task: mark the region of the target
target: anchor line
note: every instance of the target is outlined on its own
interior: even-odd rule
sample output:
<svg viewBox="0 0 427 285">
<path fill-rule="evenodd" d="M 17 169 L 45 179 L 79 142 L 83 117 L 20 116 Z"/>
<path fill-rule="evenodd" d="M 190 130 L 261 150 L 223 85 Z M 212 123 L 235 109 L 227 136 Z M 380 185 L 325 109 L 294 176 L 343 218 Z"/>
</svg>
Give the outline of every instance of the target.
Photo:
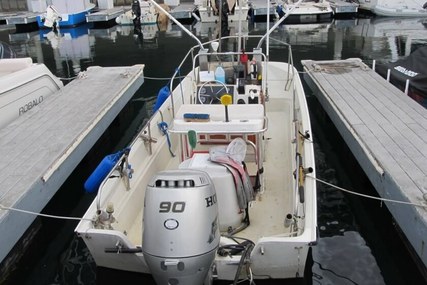
<svg viewBox="0 0 427 285">
<path fill-rule="evenodd" d="M 316 178 L 310 175 L 305 176 L 314 179 L 319 182 L 337 189 L 347 193 L 367 198 L 377 200 L 384 202 L 398 203 L 399 204 L 410 205 L 418 207 L 426 208 L 427 210 L 427 205 L 397 200 L 390 199 L 378 197 L 373 196 L 360 193 L 349 190 L 330 183 L 325 181 L 318 178 Z"/>
<path fill-rule="evenodd" d="M 89 221 L 93 221 L 93 219 L 82 218 L 76 217 L 62 216 L 45 214 L 29 211 L 21 209 L 19 209 L 11 207 L 7 207 L 1 204 L 0 205 L 0 209 L 3 210 L 12 211 L 29 214 L 32 215 L 44 217 L 51 218 L 67 220 L 71 220 L 82 221 L 84 220 Z"/>
</svg>

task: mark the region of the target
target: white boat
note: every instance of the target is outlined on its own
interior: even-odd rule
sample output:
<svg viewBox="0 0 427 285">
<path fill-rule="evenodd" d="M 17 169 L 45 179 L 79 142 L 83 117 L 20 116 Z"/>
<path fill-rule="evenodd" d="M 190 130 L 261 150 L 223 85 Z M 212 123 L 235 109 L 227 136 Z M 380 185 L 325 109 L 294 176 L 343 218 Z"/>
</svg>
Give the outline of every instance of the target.
<svg viewBox="0 0 427 285">
<path fill-rule="evenodd" d="M 44 64 L 34 64 L 31 58 L 14 58 L 10 59 L 0 59 L 0 129 L 4 127 L 19 117 L 40 104 L 50 96 L 63 87 L 62 82 L 55 76 L 51 72 Z"/>
<path fill-rule="evenodd" d="M 150 25 L 155 24 L 157 23 L 158 13 L 154 7 L 150 2 L 144 1 L 139 1 L 141 10 L 141 24 L 144 25 Z M 132 12 L 133 11 L 129 10 L 115 19 L 116 23 L 120 25 L 133 25 L 133 20 L 135 17 Z"/>
<path fill-rule="evenodd" d="M 45 13 L 41 15 L 37 16 L 37 20 L 39 28 L 53 28 L 72 27 L 82 23 L 86 22 L 86 15 L 92 11 L 96 6 L 88 0 L 57 0 L 45 1 L 41 0 L 36 2 L 42 2 L 43 4 L 38 6 L 42 6 L 46 7 Z M 51 3 L 48 5 L 46 4 Z"/>
<path fill-rule="evenodd" d="M 303 0 L 300 4 L 296 5 L 297 0 L 284 0 L 278 2 L 276 7 L 276 11 L 279 17 L 281 17 L 287 13 L 292 9 L 293 10 L 288 19 L 288 21 L 293 21 L 305 23 L 308 22 L 316 22 L 321 20 L 328 19 L 332 18 L 333 14 L 333 10 L 329 2 L 325 0 Z"/>
<path fill-rule="evenodd" d="M 374 8 L 373 12 L 377 15 L 382 16 L 388 16 L 411 17 L 427 17 L 427 2 L 424 0 L 389 0 L 385 1 L 378 1 L 378 4 Z"/>
<path fill-rule="evenodd" d="M 195 2 L 196 8 L 199 12 L 200 22 L 205 23 L 219 22 L 221 12 L 227 14 L 227 18 L 228 22 L 246 21 L 248 18 L 249 5 L 247 0 L 229 0 L 222 2 L 218 0 L 196 0 Z M 226 3 L 226 5 L 223 5 L 222 8 L 217 6 L 216 2 L 221 3 Z M 222 11 L 223 8 L 227 8 L 229 11 Z"/>
<path fill-rule="evenodd" d="M 359 9 L 363 10 L 367 10 L 380 16 L 405 17 L 427 17 L 427 2 L 424 0 L 358 0 L 359 4 Z"/>
<path fill-rule="evenodd" d="M 293 66 L 290 46 L 283 42 L 280 51 L 288 55 L 289 63 L 268 61 L 269 52 L 263 53 L 262 46 L 269 35 L 282 21 L 278 21 L 252 51 L 242 52 L 245 39 L 238 37 L 227 37 L 228 44 L 235 40 L 237 51 L 218 52 L 218 40 L 203 44 L 195 37 L 199 44 L 189 51 L 177 70 L 192 60 L 192 71 L 183 79 L 172 78 L 171 84 L 180 79 L 179 85 L 171 93 L 165 88 L 159 97 L 165 100 L 129 146 L 124 150 L 105 158 L 85 183 L 86 190 L 99 192 L 74 231 L 84 240 L 98 267 L 152 274 L 157 284 L 211 284 L 213 280 L 234 280 L 275 278 L 284 279 L 303 278 L 309 248 L 317 241 L 317 224 L 315 166 L 310 120 L 305 96 L 298 72 Z M 246 56 L 252 57 L 250 65 L 246 65 Z"/>
</svg>

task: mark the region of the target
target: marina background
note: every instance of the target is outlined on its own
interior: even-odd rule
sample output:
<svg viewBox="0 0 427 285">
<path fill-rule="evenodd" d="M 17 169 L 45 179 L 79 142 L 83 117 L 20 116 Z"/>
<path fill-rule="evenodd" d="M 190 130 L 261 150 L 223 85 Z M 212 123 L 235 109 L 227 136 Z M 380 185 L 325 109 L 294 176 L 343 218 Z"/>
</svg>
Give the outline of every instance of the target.
<svg viewBox="0 0 427 285">
<path fill-rule="evenodd" d="M 13 27 L 0 26 L 0 39 L 6 51 L 8 46 L 15 52 L 17 57 L 32 57 L 35 62 L 42 62 L 58 77 L 71 79 L 89 66 L 122 66 L 145 63 L 145 82 L 97 144 L 76 169 L 43 212 L 56 215 L 81 216 L 95 196 L 84 192 L 83 184 L 102 157 L 126 146 L 136 134 L 144 121 L 149 115 L 158 90 L 165 85 L 186 52 L 195 43 L 175 26 L 170 25 L 160 30 L 155 26 L 146 26 L 143 30 L 143 37 L 134 37 L 131 27 L 117 26 L 95 29 L 90 25 L 84 25 L 71 29 L 61 29 L 58 35 L 47 29 L 17 34 Z M 314 284 L 426 284 L 406 248 L 401 236 L 385 206 L 378 202 L 352 196 L 318 183 L 318 223 L 320 238 L 317 246 L 313 247 L 312 278 L 307 278 Z M 326 60 L 359 57 L 370 66 L 373 60 L 385 61 L 396 60 L 407 55 L 417 47 L 427 45 L 427 19 L 400 19 L 375 17 L 343 20 L 312 24 L 283 25 L 273 35 L 292 44 L 295 64 L 298 70 L 302 71 L 300 59 Z M 84 243 L 75 236 L 73 232 L 76 222 L 39 218 L 33 228 L 39 230 L 16 271 L 5 284 L 117 284 L 115 280 L 133 285 L 140 281 L 150 285 L 150 278 L 128 273 L 124 274 L 110 270 L 97 270 Z M 306 87 L 313 127 L 318 177 L 338 186 L 371 195 L 376 195 L 373 188 L 311 92 Z M 200 37 L 206 40 L 216 34 L 215 27 L 195 25 L 190 28 Z M 257 22 L 249 25 L 251 33 L 262 34 L 267 24 Z M 267 284 L 284 284 L 276 281 Z M 184 75 L 189 70 L 181 70 Z M 272 46 L 279 50 L 280 46 Z"/>
</svg>

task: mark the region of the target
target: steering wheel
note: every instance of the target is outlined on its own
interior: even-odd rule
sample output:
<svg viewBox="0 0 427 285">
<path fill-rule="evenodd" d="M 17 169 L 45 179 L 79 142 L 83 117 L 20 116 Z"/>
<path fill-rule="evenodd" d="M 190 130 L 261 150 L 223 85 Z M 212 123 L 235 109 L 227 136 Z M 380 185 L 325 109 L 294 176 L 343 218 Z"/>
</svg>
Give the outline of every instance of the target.
<svg viewBox="0 0 427 285">
<path fill-rule="evenodd" d="M 203 104 L 212 104 L 219 101 L 221 96 L 229 93 L 229 89 L 228 88 L 223 82 L 216 80 L 209 80 L 211 81 L 204 82 L 200 87 L 198 91 L 197 96 L 198 103 Z M 215 88 L 212 84 L 220 84 L 219 89 Z M 221 91 L 225 90 L 225 92 Z"/>
</svg>

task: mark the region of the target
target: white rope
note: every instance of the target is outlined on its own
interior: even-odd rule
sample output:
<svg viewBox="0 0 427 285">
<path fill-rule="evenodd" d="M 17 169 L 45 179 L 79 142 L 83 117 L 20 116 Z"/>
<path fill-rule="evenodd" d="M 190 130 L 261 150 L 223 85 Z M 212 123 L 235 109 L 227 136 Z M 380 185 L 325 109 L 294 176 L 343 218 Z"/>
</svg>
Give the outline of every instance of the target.
<svg viewBox="0 0 427 285">
<path fill-rule="evenodd" d="M 168 78 L 154 77 L 144 76 L 144 79 L 155 80 L 170 80 L 173 78 Z M 188 76 L 176 76 L 178 77 L 174 77 L 177 79 L 184 78 Z"/>
<path fill-rule="evenodd" d="M 418 207 L 427 208 L 427 205 L 423 204 L 419 204 L 408 202 L 396 200 L 389 199 L 377 197 L 359 193 L 345 189 L 341 187 L 337 186 L 322 180 L 318 178 L 316 178 L 310 175 L 306 175 L 306 176 L 316 180 L 324 184 L 332 187 L 345 192 L 348 193 L 359 196 L 376 200 L 401 204 L 417 206 Z"/>
<path fill-rule="evenodd" d="M 155 80 L 168 81 L 172 79 L 170 78 L 154 77 L 144 76 L 144 79 L 153 80 Z M 62 77 L 58 77 L 58 79 L 66 81 L 70 81 L 75 79 L 79 76 L 76 76 L 72 77 L 68 77 L 70 78 Z M 181 79 L 179 78 L 184 78 L 187 76 L 178 76 L 174 78 Z"/>
<path fill-rule="evenodd" d="M 3 210 L 5 210 L 19 212 L 34 215 L 43 217 L 59 219 L 68 220 L 76 220 L 80 221 L 84 220 L 89 221 L 94 221 L 91 219 L 89 219 L 74 217 L 61 216 L 51 215 L 33 212 L 25 210 L 13 208 L 14 207 L 7 207 L 1 204 L 0 205 L 0 209 Z"/>
</svg>

